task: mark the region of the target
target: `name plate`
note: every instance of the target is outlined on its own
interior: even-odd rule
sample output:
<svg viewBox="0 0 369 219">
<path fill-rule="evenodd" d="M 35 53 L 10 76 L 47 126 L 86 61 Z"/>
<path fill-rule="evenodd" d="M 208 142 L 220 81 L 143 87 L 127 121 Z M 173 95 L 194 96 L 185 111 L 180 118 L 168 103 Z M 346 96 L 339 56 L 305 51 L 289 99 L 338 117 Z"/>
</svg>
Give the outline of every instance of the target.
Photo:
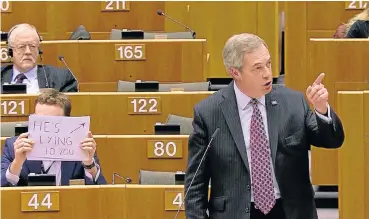
<svg viewBox="0 0 369 219">
<path fill-rule="evenodd" d="M 354 0 L 352 1 L 346 1 L 345 4 L 345 9 L 348 10 L 361 10 L 367 8 L 369 5 L 369 0 Z"/>
<path fill-rule="evenodd" d="M 35 212 L 54 211 L 58 211 L 60 210 L 59 203 L 59 191 L 38 191 L 34 192 L 21 192 L 21 211 L 24 212 Z"/>
<path fill-rule="evenodd" d="M 1 47 L 1 62 L 3 63 L 7 63 L 11 62 L 11 60 L 8 54 L 8 48 L 6 47 Z"/>
<path fill-rule="evenodd" d="M 1 13 L 11 13 L 12 11 L 12 2 L 8 0 L 4 0 L 6 1 L 1 1 L 1 6 L 0 4 L 1 9 Z"/>
<path fill-rule="evenodd" d="M 183 156 L 182 150 L 183 152 L 182 140 L 164 140 L 160 141 L 156 140 L 148 140 L 147 143 L 147 154 L 148 158 L 165 159 L 178 158 L 182 158 Z"/>
<path fill-rule="evenodd" d="M 101 11 L 104 12 L 126 12 L 130 11 L 130 3 L 129 1 L 115 0 L 104 0 L 106 1 L 101 1 Z"/>
<path fill-rule="evenodd" d="M 136 114 L 137 115 L 144 115 L 157 114 L 161 114 L 161 98 L 159 97 L 128 97 L 128 114 L 132 115 Z"/>
<path fill-rule="evenodd" d="M 115 60 L 118 61 L 135 61 L 146 60 L 146 49 L 145 44 L 116 44 L 115 47 Z"/>
<path fill-rule="evenodd" d="M 14 99 L 12 100 L 8 99 L 4 100 L 5 99 L 1 100 L 1 116 L 28 116 L 30 113 L 29 99 Z"/>
<path fill-rule="evenodd" d="M 165 191 L 165 210 L 168 211 L 178 211 L 179 208 L 184 200 L 184 194 L 183 190 L 181 191 Z M 184 204 L 183 204 L 181 208 L 181 211 L 185 211 Z"/>
</svg>

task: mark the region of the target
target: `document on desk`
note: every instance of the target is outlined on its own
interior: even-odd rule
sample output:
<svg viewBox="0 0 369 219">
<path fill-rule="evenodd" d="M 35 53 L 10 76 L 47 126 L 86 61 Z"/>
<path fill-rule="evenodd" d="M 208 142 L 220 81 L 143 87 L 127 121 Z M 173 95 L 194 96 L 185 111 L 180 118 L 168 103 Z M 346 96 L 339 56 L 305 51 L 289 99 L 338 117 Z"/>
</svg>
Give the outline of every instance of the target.
<svg viewBox="0 0 369 219">
<path fill-rule="evenodd" d="M 27 160 L 41 160 L 64 161 L 84 161 L 88 159 L 88 154 L 80 148 L 80 142 L 87 138 L 90 127 L 90 116 L 80 117 L 54 116 L 36 115 L 29 115 L 29 124 L 28 128 L 29 132 L 29 138 L 35 142 L 34 148 L 27 155 Z"/>
</svg>

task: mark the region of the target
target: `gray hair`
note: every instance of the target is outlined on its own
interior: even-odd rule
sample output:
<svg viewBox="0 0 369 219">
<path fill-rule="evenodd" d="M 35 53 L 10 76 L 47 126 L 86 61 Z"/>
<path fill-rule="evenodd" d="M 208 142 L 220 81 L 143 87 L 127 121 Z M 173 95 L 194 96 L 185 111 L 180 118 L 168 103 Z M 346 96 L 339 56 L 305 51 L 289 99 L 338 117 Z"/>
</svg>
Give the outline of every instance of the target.
<svg viewBox="0 0 369 219">
<path fill-rule="evenodd" d="M 8 45 L 10 48 L 13 44 L 15 40 L 17 34 L 13 34 L 14 32 L 17 33 L 17 30 L 23 30 L 25 29 L 30 30 L 34 30 L 37 35 L 39 36 L 39 35 L 35 27 L 32 25 L 25 23 L 21 23 L 23 24 L 18 24 L 12 27 L 8 32 Z M 40 40 L 40 37 L 38 37 L 38 40 Z"/>
<path fill-rule="evenodd" d="M 240 71 L 241 71 L 243 67 L 243 61 L 245 52 L 246 53 L 251 53 L 262 45 L 264 44 L 267 48 L 267 46 L 264 40 L 257 36 L 253 34 L 247 33 L 241 33 L 243 34 L 234 35 L 230 38 L 227 41 L 224 47 L 222 55 L 223 55 L 223 62 L 226 69 L 229 74 L 230 72 L 231 67 L 232 67 Z"/>
</svg>

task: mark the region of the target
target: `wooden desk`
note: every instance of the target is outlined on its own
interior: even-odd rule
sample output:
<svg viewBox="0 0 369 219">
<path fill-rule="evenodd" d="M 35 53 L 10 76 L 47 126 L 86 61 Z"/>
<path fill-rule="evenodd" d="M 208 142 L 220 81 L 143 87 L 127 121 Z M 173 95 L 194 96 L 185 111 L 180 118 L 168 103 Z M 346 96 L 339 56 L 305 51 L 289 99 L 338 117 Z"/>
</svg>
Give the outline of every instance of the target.
<svg viewBox="0 0 369 219">
<path fill-rule="evenodd" d="M 187 117 L 193 117 L 193 106 L 213 93 L 214 92 L 167 92 L 147 93 L 143 92 L 137 93 L 104 93 L 95 92 L 91 93 L 68 93 L 71 99 L 72 105 L 72 116 L 91 116 L 91 130 L 94 135 L 114 134 L 154 134 L 154 124 L 159 122 L 166 123 L 168 114 L 174 114 Z M 34 101 L 38 95 L 27 95 L 22 94 L 18 95 L 0 95 L 2 102 L 7 101 L 8 111 L 13 107 L 9 101 L 15 101 L 16 106 L 15 110 L 16 114 L 10 116 L 8 112 L 7 116 L 1 116 L 2 121 L 27 121 L 29 114 L 34 112 Z M 21 100 L 29 107 L 25 107 L 25 113 L 21 116 Z M 4 112 L 4 105 L 2 109 Z"/>
<path fill-rule="evenodd" d="M 72 32 L 82 23 L 91 34 L 93 40 L 109 39 L 109 33 L 113 28 L 120 29 L 136 29 L 147 31 L 163 31 L 167 32 L 188 31 L 181 26 L 170 20 L 156 14 L 156 10 L 162 10 L 167 14 L 196 31 L 196 38 L 201 39 L 207 39 L 209 43 L 204 54 L 206 54 L 209 61 L 209 69 L 207 77 L 229 77 L 224 67 L 222 59 L 222 51 L 226 40 L 234 34 L 243 32 L 254 33 L 262 37 L 268 44 L 273 62 L 273 76 L 278 77 L 280 70 L 281 41 L 280 36 L 280 8 L 285 4 L 278 1 L 271 2 L 263 1 L 256 2 L 246 1 L 235 2 L 231 1 L 152 1 L 148 2 L 134 1 L 125 1 L 130 6 L 130 11 L 101 11 L 101 2 L 96 1 L 72 2 L 44 1 L 40 2 L 11 2 L 12 10 L 1 14 L 3 31 L 8 31 L 14 24 L 26 22 L 35 25 L 45 40 L 67 40 Z M 106 4 L 113 2 L 112 8 L 116 9 L 116 2 L 122 5 L 123 1 L 102 1 Z M 83 54 L 79 57 L 87 56 L 90 60 L 91 54 Z M 224 9 L 235 13 L 224 13 Z M 144 14 L 145 19 L 141 19 Z"/>
<path fill-rule="evenodd" d="M 91 39 L 109 39 L 110 30 L 114 28 L 119 29 L 128 29 L 152 31 L 164 31 L 166 19 L 155 14 L 158 9 L 165 10 L 165 2 L 111 1 L 38 1 L 2 1 L 3 8 L 8 10 L 1 10 L 1 21 L 2 31 L 6 32 L 14 25 L 21 23 L 29 23 L 33 25 L 37 28 L 44 40 L 63 40 L 68 39 L 73 31 L 80 25 L 84 25 L 91 35 Z M 149 16 L 149 19 L 142 19 L 142 15 Z"/>
<path fill-rule="evenodd" d="M 308 45 L 311 38 L 332 38 L 338 26 L 344 23 L 348 23 L 348 20 L 360 12 L 360 1 L 352 1 L 292 1 L 284 2 L 285 14 L 285 82 L 287 86 L 304 92 L 306 83 L 311 83 L 314 81 L 307 81 L 307 75 L 312 73 L 308 70 L 309 66 L 309 55 L 311 52 Z M 328 10 L 330 15 L 323 19 L 319 19 L 326 14 Z M 329 56 L 324 56 L 327 58 L 337 54 L 329 53 Z M 363 5 L 365 5 L 365 1 L 362 1 Z M 351 56 L 356 57 L 356 55 L 352 55 Z"/>
<path fill-rule="evenodd" d="M 165 135 L 96 135 L 94 137 L 97 144 L 97 152 L 103 173 L 108 183 L 112 183 L 112 179 L 113 173 L 117 173 L 123 176 L 131 178 L 133 183 L 139 183 L 139 171 L 142 170 L 161 171 L 172 172 L 181 171 L 185 172 L 188 155 L 188 135 L 173 135 L 169 136 Z M 6 137 L 1 137 L 1 155 L 2 153 Z M 115 184 L 123 184 L 126 182 L 117 177 L 116 176 Z"/>
<path fill-rule="evenodd" d="M 67 218 L 90 219 L 98 218 L 101 219 L 131 219 L 154 218 L 173 218 L 183 198 L 183 186 L 155 186 L 133 185 L 104 185 L 102 186 L 75 186 L 53 187 L 21 187 L 1 188 L 1 218 L 22 218 L 37 219 L 44 218 L 63 219 Z M 51 212 L 21 212 L 21 192 L 28 192 L 41 194 L 41 192 L 55 192 L 59 193 L 59 211 Z M 186 218 L 182 209 L 178 217 L 180 219 Z M 50 204 L 58 204 L 55 202 Z"/>
<path fill-rule="evenodd" d="M 109 135 L 105 136 L 100 136 L 96 139 L 98 146 L 97 152 L 104 175 L 109 184 L 112 182 L 112 176 L 115 172 L 123 176 L 132 178 L 133 183 L 138 183 L 139 174 L 139 170 L 146 170 L 172 172 L 181 171 L 185 172 L 188 155 L 188 135 L 173 136 L 157 135 L 159 136 L 149 135 L 130 135 L 120 136 Z M 117 177 L 115 183 L 125 183 Z"/>
<path fill-rule="evenodd" d="M 1 188 L 1 218 L 16 219 L 20 218 L 35 219 L 45 218 L 60 219 L 70 218 L 87 219 L 97 218 L 106 219 L 120 219 L 125 218 L 126 212 L 126 196 L 124 186 L 117 185 L 115 186 L 107 186 L 74 186 L 52 187 L 17 187 Z M 44 195 L 39 194 L 44 191 L 54 191 L 59 193 L 59 211 L 51 212 L 21 212 L 21 193 L 26 192 L 39 193 L 38 202 L 40 205 Z M 56 202 L 50 203 L 57 206 Z M 32 200 L 30 204 L 35 204 Z"/>
<path fill-rule="evenodd" d="M 340 219 L 363 218 L 369 218 L 369 132 L 369 91 L 343 91 L 338 93 L 338 110 L 345 128 L 345 140 L 344 144 L 338 153 L 338 163 L 336 163 L 336 168 L 338 166 L 339 203 L 339 211 Z"/>
<path fill-rule="evenodd" d="M 369 40 L 362 39 L 311 39 L 309 46 L 310 50 L 309 59 L 309 66 L 307 74 L 300 77 L 299 83 L 307 88 L 322 71 L 326 74 L 323 82 L 329 93 L 329 102 L 332 108 L 337 110 L 337 91 L 357 90 L 361 91 L 369 88 L 369 67 L 368 63 L 369 51 Z M 338 150 L 332 150 L 320 149 L 313 147 L 312 152 L 312 178 L 315 184 L 322 185 L 337 185 L 338 181 L 338 170 L 336 165 L 327 165 L 327 161 L 330 164 L 337 164 L 338 160 Z"/>
<path fill-rule="evenodd" d="M 126 218 L 132 219 L 153 218 L 160 218 L 171 219 L 175 217 L 176 211 L 179 207 L 181 201 L 183 201 L 183 186 L 154 186 L 132 185 L 126 185 Z M 185 215 L 183 209 L 178 216 L 178 218 L 185 219 Z"/>
<path fill-rule="evenodd" d="M 182 2 L 174 1 L 166 1 L 165 10 L 167 14 L 179 20 L 196 31 L 197 38 L 203 38 L 207 40 L 207 50 L 209 61 L 209 66 L 208 77 L 230 77 L 223 64 L 222 53 L 225 43 L 232 35 L 242 33 L 252 33 L 256 34 L 264 39 L 268 45 L 273 62 L 272 67 L 273 73 L 273 77 L 278 77 L 280 72 L 280 63 L 279 61 L 281 52 L 280 29 L 281 31 L 279 8 L 283 3 L 280 1 L 186 1 Z M 170 21 L 166 23 L 165 31 L 183 31 L 182 27 Z M 223 13 L 226 11 L 233 11 L 233 13 Z"/>
<path fill-rule="evenodd" d="M 67 63 L 80 83 L 80 87 L 81 91 L 117 91 L 117 80 L 130 81 L 142 80 L 147 81 L 172 82 L 199 82 L 206 81 L 207 71 L 206 53 L 205 52 L 206 40 L 128 40 L 122 41 L 100 40 L 78 41 L 43 41 L 41 44 L 44 54 L 43 63 L 54 66 L 65 67 L 63 63 L 59 61 L 58 56 L 63 55 Z M 4 54 L 4 60 L 6 60 L 6 53 L 7 49 L 4 42 L 2 44 L 2 54 Z"/>
</svg>

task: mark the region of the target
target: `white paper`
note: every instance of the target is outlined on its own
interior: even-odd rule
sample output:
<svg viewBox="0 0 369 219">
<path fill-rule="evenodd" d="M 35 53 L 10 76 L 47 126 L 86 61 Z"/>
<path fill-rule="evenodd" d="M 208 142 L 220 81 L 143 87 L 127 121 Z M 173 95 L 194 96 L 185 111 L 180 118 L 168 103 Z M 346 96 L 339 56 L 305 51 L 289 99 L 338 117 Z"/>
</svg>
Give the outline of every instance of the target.
<svg viewBox="0 0 369 219">
<path fill-rule="evenodd" d="M 27 155 L 27 160 L 41 160 L 64 161 L 84 161 L 88 160 L 88 153 L 84 151 L 80 148 L 81 141 L 87 138 L 90 126 L 90 117 L 76 117 L 56 116 L 34 115 L 29 115 L 29 124 L 28 128 L 29 132 L 29 138 L 35 142 L 34 148 Z"/>
</svg>

